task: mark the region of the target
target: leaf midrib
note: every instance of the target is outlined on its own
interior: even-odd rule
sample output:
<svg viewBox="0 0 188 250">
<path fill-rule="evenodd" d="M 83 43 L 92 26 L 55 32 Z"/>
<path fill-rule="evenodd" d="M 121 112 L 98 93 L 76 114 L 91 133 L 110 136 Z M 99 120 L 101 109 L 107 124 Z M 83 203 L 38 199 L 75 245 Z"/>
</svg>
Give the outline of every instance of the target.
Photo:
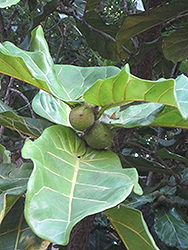
<svg viewBox="0 0 188 250">
<path fill-rule="evenodd" d="M 70 223 L 72 210 L 72 202 L 73 200 L 75 187 L 78 174 L 78 172 L 80 164 L 79 165 L 80 161 L 81 160 L 77 159 L 76 162 L 74 170 L 74 173 L 72 181 L 72 186 L 70 194 L 69 205 L 69 210 L 67 224 L 67 228 Z"/>
</svg>

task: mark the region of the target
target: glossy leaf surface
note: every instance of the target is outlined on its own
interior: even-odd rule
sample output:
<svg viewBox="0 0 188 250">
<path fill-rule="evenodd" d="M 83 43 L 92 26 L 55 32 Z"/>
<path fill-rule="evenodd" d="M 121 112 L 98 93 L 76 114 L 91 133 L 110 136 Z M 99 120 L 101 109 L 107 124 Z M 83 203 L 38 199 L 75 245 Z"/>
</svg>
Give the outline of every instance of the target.
<svg viewBox="0 0 188 250">
<path fill-rule="evenodd" d="M 187 248 L 188 244 L 188 240 L 187 236 L 188 226 L 183 220 L 174 208 L 173 208 L 168 211 L 161 210 L 157 211 L 155 215 L 156 215 L 155 224 L 154 223 L 155 230 L 161 240 L 166 244 L 172 247 L 175 247 L 182 250 Z"/>
<path fill-rule="evenodd" d="M 124 204 L 121 204 L 116 207 L 110 209 L 106 211 L 105 212 L 109 218 L 112 224 L 118 233 L 118 234 L 125 245 L 129 250 L 141 249 L 148 250 L 159 250 L 154 241 L 151 235 L 143 218 L 142 213 L 138 210 L 131 208 L 126 207 Z"/>
<path fill-rule="evenodd" d="M 103 107 L 108 108 L 112 106 L 119 106 L 125 104 L 126 102 L 138 100 L 139 101 L 155 102 L 172 106 L 177 106 L 176 101 L 173 94 L 174 84 L 174 80 L 172 79 L 157 81 L 149 81 L 140 79 L 130 74 L 129 67 L 127 63 L 122 70 L 117 76 L 109 78 L 105 80 L 98 80 L 89 90 L 85 92 L 84 97 L 85 101 L 94 105 L 98 105 Z"/>
<path fill-rule="evenodd" d="M 138 183 L 138 176 L 135 169 L 122 169 L 120 161 L 117 155 L 110 151 L 96 151 L 85 146 L 85 142 L 80 139 L 71 128 L 65 127 L 60 125 L 56 125 L 46 129 L 42 135 L 34 142 L 29 141 L 23 146 L 22 154 L 24 158 L 31 158 L 35 165 L 34 170 L 28 184 L 28 188 L 26 196 L 25 215 L 28 223 L 37 235 L 47 240 L 64 245 L 68 243 L 69 235 L 72 228 L 76 223 L 86 216 L 92 214 L 99 212 L 116 205 L 122 201 L 133 191 L 141 195 L 142 191 Z"/>
</svg>

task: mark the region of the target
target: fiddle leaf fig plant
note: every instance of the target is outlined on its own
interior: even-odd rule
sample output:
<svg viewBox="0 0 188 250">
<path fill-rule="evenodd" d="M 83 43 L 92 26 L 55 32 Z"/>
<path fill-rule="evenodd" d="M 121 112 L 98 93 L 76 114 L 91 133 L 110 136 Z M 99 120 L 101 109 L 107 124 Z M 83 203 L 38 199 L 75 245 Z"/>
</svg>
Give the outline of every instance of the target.
<svg viewBox="0 0 188 250">
<path fill-rule="evenodd" d="M 30 51 L 25 51 L 6 41 L 0 45 L 0 72 L 26 82 L 36 87 L 40 90 L 34 98 L 32 105 L 36 114 L 50 121 L 46 129 L 40 130 L 33 127 L 21 117 L 9 109 L 0 112 L 0 121 L 2 125 L 30 136 L 23 145 L 22 158 L 33 160 L 33 170 L 28 182 L 26 194 L 24 213 L 26 221 L 34 233 L 47 242 L 52 242 L 62 245 L 68 245 L 71 229 L 86 216 L 105 211 L 114 226 L 125 244 L 131 249 L 135 249 L 135 244 L 128 239 L 136 234 L 141 244 L 148 249 L 158 249 L 142 217 L 135 209 L 122 208 L 121 213 L 126 210 L 133 221 L 133 229 L 126 230 L 130 225 L 130 218 L 126 218 L 126 215 L 118 217 L 118 205 L 126 199 L 132 192 L 142 196 L 142 190 L 139 184 L 139 177 L 136 168 L 122 168 L 120 158 L 112 151 L 113 145 L 113 134 L 114 128 L 121 127 L 131 128 L 141 126 L 163 126 L 188 128 L 187 113 L 188 108 L 187 97 L 181 90 L 183 84 L 187 86 L 187 77 L 182 75 L 176 79 L 161 79 L 157 81 L 150 81 L 141 79 L 132 75 L 127 63 L 122 70 L 114 66 L 98 67 L 80 67 L 69 65 L 54 65 L 41 25 L 32 31 Z M 131 105 L 136 101 L 142 102 L 138 106 Z M 78 107 L 83 109 L 72 116 L 73 110 L 78 112 Z M 127 108 L 122 109 L 122 105 Z"/>
</svg>

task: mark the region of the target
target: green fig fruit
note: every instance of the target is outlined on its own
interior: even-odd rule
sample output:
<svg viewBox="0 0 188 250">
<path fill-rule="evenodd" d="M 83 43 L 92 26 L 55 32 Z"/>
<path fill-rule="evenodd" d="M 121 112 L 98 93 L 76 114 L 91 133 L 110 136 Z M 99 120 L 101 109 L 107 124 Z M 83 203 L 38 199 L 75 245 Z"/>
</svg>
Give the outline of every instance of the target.
<svg viewBox="0 0 188 250">
<path fill-rule="evenodd" d="M 95 119 L 95 117 L 92 108 L 86 105 L 79 105 L 72 109 L 69 115 L 69 119 L 71 126 L 77 130 L 83 131 L 84 130 L 89 127 L 94 123 Z"/>
<path fill-rule="evenodd" d="M 102 123 L 95 123 L 92 127 L 87 130 L 85 134 L 85 139 L 87 143 L 91 148 L 96 149 L 103 149 L 112 145 L 112 133 L 108 126 Z"/>
<path fill-rule="evenodd" d="M 159 205 L 162 206 L 168 206 L 169 204 L 169 200 L 163 195 L 162 195 L 158 198 L 157 203 L 158 207 Z"/>
<path fill-rule="evenodd" d="M 158 199 L 162 194 L 159 190 L 157 190 L 153 192 L 152 195 L 153 197 Z"/>
</svg>

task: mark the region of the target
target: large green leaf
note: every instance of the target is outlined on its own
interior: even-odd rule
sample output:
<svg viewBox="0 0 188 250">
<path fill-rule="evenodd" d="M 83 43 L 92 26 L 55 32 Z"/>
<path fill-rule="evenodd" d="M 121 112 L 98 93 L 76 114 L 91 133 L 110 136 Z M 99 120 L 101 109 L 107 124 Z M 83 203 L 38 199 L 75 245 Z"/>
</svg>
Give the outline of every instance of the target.
<svg viewBox="0 0 188 250">
<path fill-rule="evenodd" d="M 0 100 L 0 125 L 9 128 L 18 132 L 19 133 L 23 133 L 23 134 L 31 136 L 32 138 L 36 138 L 40 136 L 44 128 L 45 128 L 50 125 L 49 123 L 44 121 L 44 123 L 41 119 L 27 118 L 28 117 L 25 118 L 18 115 L 8 106 Z"/>
<path fill-rule="evenodd" d="M 33 85 L 63 100 L 68 101 L 79 99 L 86 90 L 91 87 L 93 83 L 99 79 L 104 79 L 118 74 L 120 70 L 116 67 L 87 67 L 85 68 L 68 65 L 55 65 L 54 67 L 53 61 L 50 55 L 47 43 L 44 37 L 44 34 L 41 25 L 32 31 L 32 35 L 30 48 L 30 52 L 25 51 L 20 49 L 11 43 L 7 42 L 0 44 L 0 72 L 9 75 Z"/>
<path fill-rule="evenodd" d="M 154 241 L 151 235 L 143 218 L 142 213 L 138 210 L 131 208 L 126 207 L 123 203 L 117 206 L 117 207 L 109 209 L 110 210 L 105 211 L 112 224 L 118 233 L 126 247 L 130 250 L 140 249 L 149 250 L 159 250 Z"/>
<path fill-rule="evenodd" d="M 24 199 L 20 198 L 6 216 L 2 223 L 0 227 L 0 243 L 1 249 L 12 250 L 45 250 L 46 248 L 49 244 L 49 242 L 42 240 L 35 235 L 34 234 L 29 227 L 26 222 L 24 218 Z"/>
<path fill-rule="evenodd" d="M 188 12 L 188 5 L 187 1 L 181 0 L 177 0 L 175 1 L 174 1 L 169 4 L 169 2 L 160 6 L 153 8 L 138 14 L 128 16 L 123 23 L 117 34 L 116 39 L 119 49 L 130 39 L 135 36 L 147 30 L 168 20 L 180 14 Z"/>
<path fill-rule="evenodd" d="M 110 151 L 96 151 L 86 146 L 84 141 L 76 135 L 75 131 L 70 128 L 58 125 L 46 129 L 42 135 L 34 142 L 30 141 L 25 144 L 22 151 L 23 158 L 31 158 L 34 163 L 34 170 L 28 184 L 28 187 L 26 196 L 25 215 L 28 223 L 37 235 L 44 239 L 64 245 L 68 243 L 69 235 L 71 230 L 76 223 L 86 216 L 92 214 L 99 212 L 114 206 L 121 202 L 133 191 L 139 194 L 143 193 L 138 183 L 138 176 L 135 169 L 122 169 L 120 161 L 117 155 Z"/>
<path fill-rule="evenodd" d="M 81 101 L 81 98 L 84 92 L 90 87 L 99 79 L 105 79 L 109 77 L 117 75 L 120 71 L 120 69 L 112 66 L 108 67 L 80 67 L 69 65 L 55 65 L 56 72 L 59 79 L 66 90 L 70 97 L 69 101 L 74 100 Z M 41 90 L 34 98 L 32 104 L 34 111 L 39 115 L 55 123 L 63 125 L 70 126 L 68 117 L 70 110 L 69 106 L 67 105 L 59 99 L 53 96 L 48 93 Z"/>
<path fill-rule="evenodd" d="M 0 164 L 0 188 L 1 186 L 0 193 L 0 223 L 1 223 L 4 217 L 14 204 L 21 194 L 22 194 L 26 191 L 27 185 L 28 180 L 32 170 L 32 164 L 23 164 L 21 168 L 17 169 L 15 165 L 13 164 Z"/>
<path fill-rule="evenodd" d="M 184 250 L 182 249 L 187 249 L 188 243 L 188 239 L 187 234 L 188 230 L 188 226 L 183 220 L 174 208 L 173 208 L 168 211 L 160 210 L 156 211 L 155 216 L 155 225 L 154 223 L 155 230 L 159 237 L 163 242 L 169 246 L 178 248 L 179 249 Z"/>
<path fill-rule="evenodd" d="M 3 8 L 11 6 L 16 4 L 21 0 L 1 0 L 0 3 L 0 8 Z"/>
<path fill-rule="evenodd" d="M 174 32 L 169 36 L 164 39 L 163 46 L 163 50 L 166 58 L 174 62 L 175 63 L 182 61 L 188 58 L 188 30 L 187 32 L 188 27 L 184 28 L 186 29 L 179 29 Z"/>
<path fill-rule="evenodd" d="M 39 67 L 35 61 L 35 58 L 38 58 L 38 61 L 43 62 L 44 60 L 44 56 L 42 53 L 38 52 L 27 52 L 20 49 L 16 47 L 16 46 L 9 42 L 4 42 L 6 43 L 0 44 L 0 72 L 31 84 L 35 86 L 48 92 L 50 92 L 50 91 L 45 81 L 46 80 L 47 80 L 45 75 Z"/>
<path fill-rule="evenodd" d="M 56 73 L 61 83 L 66 90 L 70 98 L 69 100 L 80 100 L 80 97 L 82 97 L 83 93 L 93 85 L 97 80 L 101 79 L 103 80 L 109 77 L 117 76 L 120 71 L 120 69 L 116 67 L 112 66 L 102 67 L 81 67 L 70 65 L 55 65 L 55 67 Z"/>
<path fill-rule="evenodd" d="M 62 99 L 69 99 L 69 96 L 60 82 L 56 74 L 52 59 L 50 55 L 47 43 L 44 37 L 44 35 L 41 25 L 32 31 L 31 48 L 30 52 L 25 51 L 20 49 L 11 43 L 9 42 L 5 42 L 2 44 L 0 44 L 0 72 L 9 75 L 26 82 L 55 95 Z"/>
<path fill-rule="evenodd" d="M 112 106 L 119 106 L 127 102 L 132 101 L 140 101 L 155 102 L 177 107 L 176 101 L 173 94 L 174 86 L 174 81 L 173 79 L 154 81 L 143 80 L 132 75 L 130 72 L 128 64 L 127 63 L 122 70 L 117 76 L 109 78 L 105 80 L 98 80 L 90 89 L 85 92 L 84 97 L 85 101 L 94 105 L 103 106 L 101 107 L 109 108 Z"/>
</svg>

